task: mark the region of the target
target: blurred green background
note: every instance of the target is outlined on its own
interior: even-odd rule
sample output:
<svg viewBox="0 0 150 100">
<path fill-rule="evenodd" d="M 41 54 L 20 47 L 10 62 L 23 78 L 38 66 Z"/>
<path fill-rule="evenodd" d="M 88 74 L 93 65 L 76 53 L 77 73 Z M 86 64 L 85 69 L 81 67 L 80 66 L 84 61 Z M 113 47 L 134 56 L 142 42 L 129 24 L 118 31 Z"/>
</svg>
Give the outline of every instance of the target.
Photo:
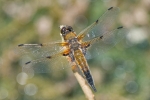
<svg viewBox="0 0 150 100">
<path fill-rule="evenodd" d="M 77 33 L 94 21 L 101 15 L 111 6 L 116 6 L 120 8 L 120 11 L 118 21 L 130 31 L 124 39 L 113 48 L 107 52 L 102 56 L 94 58 L 88 61 L 95 83 L 98 92 L 94 93 L 97 100 L 149 100 L 150 98 L 150 40 L 150 0 L 83 0 L 0 0 L 0 100 L 86 100 L 84 95 L 71 70 L 67 70 L 61 71 L 57 73 L 54 72 L 50 73 L 39 74 L 35 74 L 34 77 L 30 78 L 24 73 L 22 73 L 21 62 L 21 56 L 17 53 L 16 49 L 18 44 L 25 43 L 43 43 L 57 40 L 61 40 L 59 33 L 60 33 L 58 25 L 65 24 L 73 26 Z"/>
</svg>

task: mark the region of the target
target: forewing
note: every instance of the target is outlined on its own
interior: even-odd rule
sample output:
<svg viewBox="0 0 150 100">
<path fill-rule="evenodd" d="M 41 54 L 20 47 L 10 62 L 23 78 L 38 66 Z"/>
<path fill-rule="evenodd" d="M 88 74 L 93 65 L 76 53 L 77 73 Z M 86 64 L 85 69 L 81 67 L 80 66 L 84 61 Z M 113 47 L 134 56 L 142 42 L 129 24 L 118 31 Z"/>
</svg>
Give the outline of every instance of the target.
<svg viewBox="0 0 150 100">
<path fill-rule="evenodd" d="M 89 40 L 98 36 L 103 35 L 101 34 L 111 31 L 113 29 L 115 22 L 115 18 L 116 20 L 119 10 L 120 9 L 116 7 L 112 7 L 110 8 L 97 20 L 93 23 L 78 34 L 78 38 L 85 40 Z"/>
<path fill-rule="evenodd" d="M 54 54 L 62 50 L 64 46 L 61 45 L 64 43 L 58 42 L 53 42 L 55 43 L 50 43 L 36 44 L 22 44 L 18 45 L 19 52 L 24 55 L 28 55 L 35 59 L 43 57 L 46 57 Z"/>
</svg>

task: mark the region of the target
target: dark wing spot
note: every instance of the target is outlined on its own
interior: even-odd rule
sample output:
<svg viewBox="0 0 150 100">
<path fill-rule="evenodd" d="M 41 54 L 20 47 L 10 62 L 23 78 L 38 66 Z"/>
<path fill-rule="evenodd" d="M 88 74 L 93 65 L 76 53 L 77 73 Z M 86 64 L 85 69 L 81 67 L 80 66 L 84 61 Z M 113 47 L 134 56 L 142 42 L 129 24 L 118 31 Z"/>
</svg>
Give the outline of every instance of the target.
<svg viewBox="0 0 150 100">
<path fill-rule="evenodd" d="M 70 54 L 63 54 L 63 56 L 68 56 Z"/>
<path fill-rule="evenodd" d="M 18 47 L 25 45 L 23 44 L 19 44 Z"/>
<path fill-rule="evenodd" d="M 26 65 L 32 62 L 30 61 L 29 61 L 25 63 Z"/>
<path fill-rule="evenodd" d="M 104 36 L 100 36 L 100 39 L 104 38 L 102 37 Z"/>
<path fill-rule="evenodd" d="M 85 46 L 87 47 L 86 48 L 90 46 L 90 44 L 89 44 Z"/>
<path fill-rule="evenodd" d="M 113 7 L 111 7 L 107 10 L 109 10 L 113 9 Z"/>
<path fill-rule="evenodd" d="M 43 44 L 38 44 L 41 46 L 43 46 Z"/>
<path fill-rule="evenodd" d="M 97 24 L 99 20 L 96 20 L 96 22 Z"/>
<path fill-rule="evenodd" d="M 50 59 L 52 57 L 50 56 L 45 57 Z"/>
<path fill-rule="evenodd" d="M 120 29 L 124 27 L 122 26 L 121 26 L 116 29 Z"/>
</svg>

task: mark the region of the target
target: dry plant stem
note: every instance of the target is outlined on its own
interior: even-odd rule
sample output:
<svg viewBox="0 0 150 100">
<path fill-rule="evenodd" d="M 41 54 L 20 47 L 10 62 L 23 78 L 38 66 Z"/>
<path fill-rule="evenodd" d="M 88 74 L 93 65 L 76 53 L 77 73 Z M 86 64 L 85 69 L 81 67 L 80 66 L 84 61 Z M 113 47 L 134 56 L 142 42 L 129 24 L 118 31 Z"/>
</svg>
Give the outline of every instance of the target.
<svg viewBox="0 0 150 100">
<path fill-rule="evenodd" d="M 82 76 L 80 73 L 79 69 L 74 62 L 73 64 L 72 62 L 72 70 L 74 74 L 82 89 L 85 95 L 88 100 L 96 100 L 94 95 L 91 89 L 86 81 Z"/>
</svg>

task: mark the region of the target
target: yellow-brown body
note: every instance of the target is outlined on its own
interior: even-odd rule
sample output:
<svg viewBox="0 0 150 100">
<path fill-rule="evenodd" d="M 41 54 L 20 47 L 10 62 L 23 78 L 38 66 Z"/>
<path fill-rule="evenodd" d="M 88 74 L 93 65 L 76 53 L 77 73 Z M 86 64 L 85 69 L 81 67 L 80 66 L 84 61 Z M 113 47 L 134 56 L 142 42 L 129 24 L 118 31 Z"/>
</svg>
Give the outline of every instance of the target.
<svg viewBox="0 0 150 100">
<path fill-rule="evenodd" d="M 82 71 L 86 71 L 89 70 L 88 67 L 88 65 L 85 57 L 80 49 L 74 51 L 74 56 L 76 60 L 77 65 L 78 64 Z"/>
<path fill-rule="evenodd" d="M 73 30 L 72 27 L 68 26 L 63 26 L 59 27 L 61 28 L 61 34 L 63 38 L 63 41 L 68 43 L 68 45 L 66 45 L 67 51 L 68 52 L 64 52 L 65 57 L 66 55 L 70 58 L 72 62 L 77 63 L 75 64 L 79 67 L 83 74 L 85 78 L 94 91 L 96 91 L 96 88 L 95 88 L 93 79 L 89 69 L 87 61 L 85 57 L 87 45 L 86 43 L 82 43 L 81 38 L 80 40 L 80 36 L 79 39 L 76 34 Z"/>
</svg>

